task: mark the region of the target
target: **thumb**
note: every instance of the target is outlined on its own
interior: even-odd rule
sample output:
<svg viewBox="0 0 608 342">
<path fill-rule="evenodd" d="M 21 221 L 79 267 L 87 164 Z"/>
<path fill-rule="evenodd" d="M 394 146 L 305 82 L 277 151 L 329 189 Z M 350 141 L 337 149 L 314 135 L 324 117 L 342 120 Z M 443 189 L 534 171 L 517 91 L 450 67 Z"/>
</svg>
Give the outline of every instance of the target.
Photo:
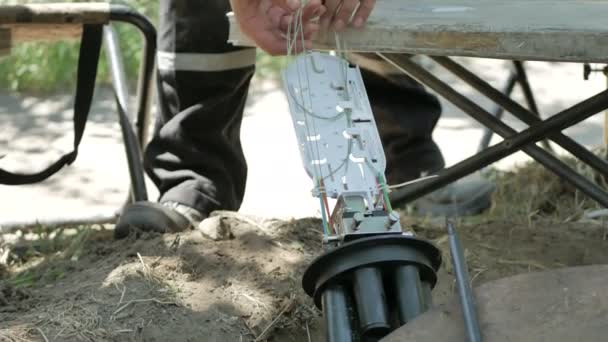
<svg viewBox="0 0 608 342">
<path fill-rule="evenodd" d="M 272 4 L 276 6 L 280 7 L 290 12 L 294 11 L 300 8 L 301 4 L 301 0 L 271 0 Z"/>
</svg>

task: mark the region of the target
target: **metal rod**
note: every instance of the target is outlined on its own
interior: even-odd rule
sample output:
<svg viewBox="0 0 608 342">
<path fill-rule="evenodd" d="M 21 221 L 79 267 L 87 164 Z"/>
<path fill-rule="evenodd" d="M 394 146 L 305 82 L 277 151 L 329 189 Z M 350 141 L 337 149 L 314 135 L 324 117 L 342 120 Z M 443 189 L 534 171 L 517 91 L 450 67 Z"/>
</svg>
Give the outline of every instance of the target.
<svg viewBox="0 0 608 342">
<path fill-rule="evenodd" d="M 537 105 L 524 65 L 522 61 L 514 61 L 513 63 L 515 67 L 516 73 L 518 77 L 518 83 L 520 86 L 524 95 L 528 108 L 537 118 L 541 119 L 540 111 Z M 541 142 L 544 148 L 554 154 L 554 151 L 548 140 L 545 139 Z"/>
<path fill-rule="evenodd" d="M 137 28 L 143 34 L 145 43 L 142 53 L 140 76 L 138 87 L 137 102 L 137 118 L 136 125 L 140 146 L 143 148 L 147 142 L 148 129 L 150 118 L 150 112 L 151 98 L 154 76 L 156 49 L 156 30 L 152 23 L 146 17 L 127 6 L 122 5 L 110 4 L 110 20 L 113 21 L 129 23 Z"/>
<path fill-rule="evenodd" d="M 508 97 L 504 96 L 501 92 L 459 64 L 446 57 L 430 57 L 435 61 L 470 85 L 475 89 L 504 108 L 522 121 L 531 126 L 543 122 L 536 115 Z M 595 155 L 587 149 L 569 137 L 559 132 L 554 132 L 549 134 L 549 138 L 566 150 L 597 171 L 603 174 L 608 174 L 608 163 Z"/>
<path fill-rule="evenodd" d="M 462 247 L 457 235 L 453 222 L 448 220 L 447 225 L 450 249 L 454 271 L 460 299 L 467 338 L 468 342 L 481 342 L 481 332 L 477 314 L 473 292 L 471 286 L 470 279 L 464 254 Z"/>
<path fill-rule="evenodd" d="M 126 113 L 130 114 L 129 101 L 130 97 L 128 88 L 128 84 L 124 67 L 123 59 L 120 50 L 119 38 L 115 30 L 111 24 L 104 26 L 104 39 L 106 55 L 109 65 L 110 71 L 112 78 L 112 85 L 119 103 L 124 109 Z"/>
<path fill-rule="evenodd" d="M 129 101 L 130 97 L 119 46 L 118 36 L 111 26 L 107 24 L 104 28 L 105 49 L 112 78 L 112 83 L 116 98 L 119 121 L 121 128 L 131 183 L 131 193 L 133 201 L 145 201 L 148 199 L 143 166 L 142 161 L 141 148 L 132 127 L 128 116 L 129 111 Z"/>
<path fill-rule="evenodd" d="M 524 67 L 523 62 L 519 61 L 513 61 L 518 78 L 518 82 L 520 85 L 524 94 L 528 108 L 536 117 L 540 118 L 540 112 L 536 103 L 526 71 Z"/>
<path fill-rule="evenodd" d="M 606 153 L 605 158 L 608 158 L 608 108 L 604 114 L 604 138 L 606 151 L 604 152 Z M 603 67 L 603 73 L 606 79 L 606 89 L 608 89 L 608 66 Z"/>
<path fill-rule="evenodd" d="M 326 342 L 350 342 L 354 341 L 350 318 L 348 296 L 346 288 L 343 285 L 331 284 L 326 289 L 322 296 L 323 312 L 326 325 Z"/>
<path fill-rule="evenodd" d="M 591 116 L 608 107 L 608 91 L 602 92 L 550 118 L 519 133 L 493 116 L 482 108 L 410 60 L 396 54 L 385 55 L 378 54 L 399 69 L 409 74 L 431 88 L 481 123 L 489 127 L 505 138 L 503 142 L 484 151 L 445 171 L 441 172 L 439 177 L 413 185 L 400 191 L 399 197 L 406 201 L 410 201 L 425 195 L 497 161 L 521 149 L 558 176 L 572 184 L 581 191 L 604 206 L 608 207 L 608 193 L 603 190 L 552 155 L 533 144 L 552 133 L 560 131 L 577 123 Z"/>
<path fill-rule="evenodd" d="M 484 133 L 477 151 L 482 151 L 489 147 L 494 133 L 492 130 L 487 127 L 484 127 Z M 506 85 L 503 92 L 505 95 L 510 97 L 514 89 L 517 82 L 517 75 L 514 71 L 510 75 Z M 501 119 L 504 114 L 504 108 L 501 106 L 497 106 L 493 113 L 496 118 Z"/>
</svg>

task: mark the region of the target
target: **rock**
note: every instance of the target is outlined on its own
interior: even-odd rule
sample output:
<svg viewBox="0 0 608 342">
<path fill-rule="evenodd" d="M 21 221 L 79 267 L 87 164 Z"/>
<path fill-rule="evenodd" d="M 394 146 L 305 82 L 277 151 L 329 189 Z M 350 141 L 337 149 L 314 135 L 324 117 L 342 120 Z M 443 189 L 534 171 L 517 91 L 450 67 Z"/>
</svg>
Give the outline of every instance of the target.
<svg viewBox="0 0 608 342">
<path fill-rule="evenodd" d="M 235 238 L 230 225 L 228 221 L 227 223 L 226 217 L 220 216 L 212 216 L 202 221 L 199 225 L 198 229 L 204 237 L 211 239 L 215 241 L 220 241 L 231 240 Z"/>
</svg>

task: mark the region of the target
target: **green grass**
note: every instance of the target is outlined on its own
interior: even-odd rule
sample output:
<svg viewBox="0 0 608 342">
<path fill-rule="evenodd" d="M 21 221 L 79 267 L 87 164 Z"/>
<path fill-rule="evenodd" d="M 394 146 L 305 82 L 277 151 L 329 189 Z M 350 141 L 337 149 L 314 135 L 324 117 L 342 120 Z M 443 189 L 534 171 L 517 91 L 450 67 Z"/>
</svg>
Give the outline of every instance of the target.
<svg viewBox="0 0 608 342">
<path fill-rule="evenodd" d="M 30 91 L 43 92 L 66 89 L 74 86 L 76 74 L 76 68 L 79 52 L 79 43 L 75 41 L 63 41 L 54 43 L 41 43 L 37 42 L 17 44 L 12 50 L 10 55 L 0 58 L 0 88 L 15 91 Z M 142 40 L 136 29 L 123 24 L 115 26 L 120 36 L 120 44 L 124 59 L 126 69 L 129 79 L 135 80 L 137 75 L 140 56 L 142 49 Z M 129 0 L 121 2 L 133 7 L 148 16 L 155 22 L 158 5 L 157 1 L 141 0 Z M 108 65 L 103 57 L 99 67 L 99 80 L 103 82 L 109 82 Z M 30 2 L 53 2 L 51 1 L 26 1 Z M 7 1 L 0 0 L 1 4 Z"/>
<path fill-rule="evenodd" d="M 25 269 L 6 279 L 0 279 L 15 288 L 26 288 L 45 283 L 53 282 L 64 278 L 70 271 L 73 266 L 84 254 L 87 246 L 91 239 L 92 235 L 96 233 L 95 228 L 85 226 L 70 229 L 47 227 L 40 227 L 31 231 L 37 238 L 31 240 L 31 244 L 27 250 L 18 254 L 13 254 L 17 257 L 10 264 Z"/>
<path fill-rule="evenodd" d="M 0 89 L 24 92 L 42 92 L 59 91 L 73 88 L 76 75 L 76 68 L 79 52 L 79 43 L 72 41 L 63 41 L 54 43 L 25 43 L 16 45 L 9 56 L 0 57 Z M 120 45 L 128 79 L 135 83 L 137 79 L 142 48 L 142 38 L 137 30 L 126 24 L 116 24 L 115 27 L 120 38 Z M 258 56 L 257 76 L 263 78 L 276 78 L 283 62 L 282 58 L 274 58 L 260 52 Z M 124 1 L 111 1 L 117 3 L 123 3 L 135 8 L 148 17 L 155 23 L 157 22 L 158 1 L 142 0 L 128 0 Z M 109 83 L 110 77 L 107 63 L 102 53 L 98 75 L 98 82 Z M 0 4 L 6 4 L 8 0 L 0 0 Z M 29 2 L 54 2 L 50 1 L 26 1 Z"/>
</svg>

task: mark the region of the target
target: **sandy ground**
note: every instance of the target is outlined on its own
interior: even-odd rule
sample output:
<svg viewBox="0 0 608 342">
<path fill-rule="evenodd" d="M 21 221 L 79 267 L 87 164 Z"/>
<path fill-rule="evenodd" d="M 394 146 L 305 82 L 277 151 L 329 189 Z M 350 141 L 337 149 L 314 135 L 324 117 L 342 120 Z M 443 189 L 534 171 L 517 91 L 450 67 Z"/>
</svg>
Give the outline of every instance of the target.
<svg viewBox="0 0 608 342">
<path fill-rule="evenodd" d="M 105 88 L 97 92 L 92 114 L 78 160 L 74 165 L 42 184 L 17 188 L 0 186 L 1 222 L 29 221 L 33 218 L 55 218 L 113 214 L 126 198 L 128 185 L 125 159 L 111 93 Z M 249 166 L 249 176 L 245 200 L 240 212 L 259 216 L 282 218 L 315 216 L 318 212 L 317 203 L 310 195 L 311 182 L 301 166 L 285 97 L 280 89 L 272 82 L 256 80 L 253 85 L 242 128 L 242 140 Z M 54 95 L 47 98 L 0 93 L 0 119 L 2 123 L 0 142 L 0 165 L 17 170 L 28 170 L 40 168 L 64 151 L 69 150 L 72 141 L 71 112 L 71 97 L 67 95 Z M 532 62 L 528 64 L 531 83 L 535 91 L 541 112 L 545 116 L 555 113 L 603 89 L 605 80 L 597 75 L 587 82 L 582 79 L 582 66 L 575 64 L 563 64 Z M 475 153 L 482 133 L 480 126 L 444 100 L 444 114 L 434 135 L 450 165 Z M 598 115 L 565 132 L 588 147 L 600 146 L 603 141 L 603 115 Z M 474 59 L 462 59 L 476 72 L 494 85 L 501 88 L 507 77 L 508 65 L 502 61 Z M 474 94 L 472 90 L 448 77 L 447 72 L 435 66 L 433 73 L 451 82 L 459 90 L 467 94 Z M 495 165 L 503 170 L 528 159 L 525 154 L 519 153 Z M 487 101 L 474 95 L 476 102 L 487 108 L 493 108 Z M 509 116 L 507 121 L 519 129 L 525 127 Z M 156 196 L 152 184 L 148 187 L 152 199 Z M 521 100 L 521 93 L 516 89 L 515 98 Z M 494 142 L 500 141 L 496 136 Z"/>
<path fill-rule="evenodd" d="M 8 266 L 0 276 L 0 341 L 185 341 L 223 342 L 227 341 L 318 342 L 324 340 L 320 313 L 302 290 L 300 284 L 301 275 L 312 259 L 321 253 L 319 226 L 320 221 L 316 219 L 285 221 L 270 220 L 231 213 L 219 213 L 217 228 L 231 232 L 229 239 L 217 241 L 210 240 L 197 231 L 163 235 L 147 235 L 113 242 L 111 229 L 86 229 L 57 236 L 41 234 L 36 241 L 26 242 L 19 238 L 8 244 L 8 236 L 0 235 L 0 251 L 8 251 Z M 473 284 L 477 285 L 512 275 L 572 266 L 603 264 L 608 262 L 606 226 L 598 223 L 536 223 L 529 225 L 500 220 L 485 220 L 481 222 L 466 221 L 458 223 Z M 438 284 L 433 293 L 435 305 L 448 303 L 455 293 L 453 270 L 449 260 L 448 241 L 442 224 L 405 218 L 402 223 L 414 229 L 419 237 L 430 239 L 442 250 L 444 262 L 438 274 Z"/>
</svg>

